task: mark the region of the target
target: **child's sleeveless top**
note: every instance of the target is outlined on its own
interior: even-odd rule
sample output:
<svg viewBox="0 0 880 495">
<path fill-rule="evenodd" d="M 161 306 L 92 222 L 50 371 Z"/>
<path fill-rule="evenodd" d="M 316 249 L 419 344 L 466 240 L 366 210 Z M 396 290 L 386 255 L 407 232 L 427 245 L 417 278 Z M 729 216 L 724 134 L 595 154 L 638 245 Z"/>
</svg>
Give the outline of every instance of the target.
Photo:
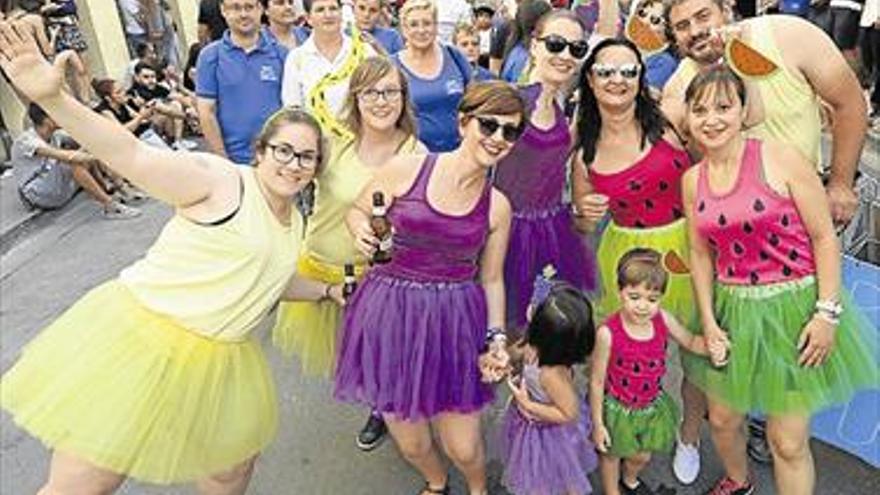
<svg viewBox="0 0 880 495">
<path fill-rule="evenodd" d="M 781 195 L 766 184 L 762 169 L 761 140 L 748 139 L 737 178 L 731 191 L 718 196 L 710 190 L 705 164 L 700 166 L 695 204 L 698 234 L 705 239 L 713 251 L 716 276 L 721 283 L 731 285 L 763 285 L 798 279 L 815 273 L 815 264 L 809 236 L 792 199 Z"/>
<path fill-rule="evenodd" d="M 478 270 L 479 257 L 489 231 L 489 220 L 491 183 L 487 180 L 480 197 L 471 211 L 464 215 L 449 215 L 441 212 L 432 207 L 427 197 L 427 188 L 438 157 L 436 154 L 428 154 L 414 183 L 406 194 L 395 199 L 387 214 L 394 228 L 392 262 L 372 269 L 378 274 L 423 282 L 460 282 L 474 280 Z"/>
<path fill-rule="evenodd" d="M 609 196 L 609 209 L 615 223 L 619 226 L 633 228 L 648 228 L 666 225 L 683 217 L 681 186 L 681 176 L 691 165 L 687 152 L 674 147 L 664 139 L 660 139 L 653 145 L 646 155 L 637 162 L 624 170 L 608 174 L 595 171 L 593 167 L 588 167 L 588 175 L 595 192 Z"/>
<path fill-rule="evenodd" d="M 648 340 L 636 340 L 625 331 L 620 313 L 618 311 L 605 322 L 611 333 L 612 345 L 606 375 L 605 392 L 625 406 L 636 409 L 643 408 L 651 404 L 661 392 L 661 380 L 666 370 L 665 358 L 668 330 L 660 311 L 652 320 L 654 335 Z"/>
</svg>

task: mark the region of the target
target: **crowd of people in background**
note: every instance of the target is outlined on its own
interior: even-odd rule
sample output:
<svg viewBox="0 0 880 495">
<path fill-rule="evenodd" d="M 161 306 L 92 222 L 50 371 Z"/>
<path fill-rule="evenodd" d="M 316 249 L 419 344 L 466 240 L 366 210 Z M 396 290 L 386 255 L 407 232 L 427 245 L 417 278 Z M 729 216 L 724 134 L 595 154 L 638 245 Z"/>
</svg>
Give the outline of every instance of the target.
<svg viewBox="0 0 880 495">
<path fill-rule="evenodd" d="M 756 487 L 745 456 L 773 462 L 778 492 L 807 495 L 816 487 L 808 441 L 810 415 L 878 383 L 873 324 L 860 315 L 842 287 L 835 227 L 847 224 L 859 206 L 853 183 L 866 134 L 880 131 L 880 8 L 878 0 L 745 2 L 728 0 L 200 0 L 197 41 L 184 48 L 167 0 L 117 0 L 131 62 L 118 75 L 89 74 L 89 50 L 74 0 L 11 0 L 0 19 L 0 63 L 28 110 L 29 129 L 14 140 L 11 163 L 23 205 L 44 210 L 62 208 L 80 188 L 101 205 L 106 218 L 134 218 L 147 195 L 174 206 L 176 213 L 147 256 L 86 296 L 43 332 L 4 378 L 3 404 L 21 426 L 55 448 L 47 492 L 74 485 L 111 493 L 129 476 L 159 483 L 197 480 L 202 493 L 245 493 L 256 458 L 276 433 L 277 398 L 253 328 L 277 306 L 272 341 L 309 373 L 330 379 L 335 399 L 363 406 L 366 421 L 355 443 L 368 452 L 390 436 L 406 462 L 424 478 L 423 495 L 451 493 L 441 451 L 462 474 L 471 495 L 487 494 L 483 411 L 496 397 L 492 383 L 506 381 L 512 399 L 502 421 L 504 484 L 516 494 L 590 492 L 588 473 L 598 468 L 604 494 L 658 494 L 638 476 L 657 452 L 673 452 L 671 469 L 679 483 L 691 485 L 700 474 L 700 428 L 706 420 L 725 472 L 710 495 L 750 495 Z M 668 340 L 678 342 L 683 375 L 680 409 L 663 387 Z M 751 48 L 776 72 L 745 77 L 726 47 L 735 40 Z M 134 350 L 142 351 L 124 371 L 127 391 L 94 369 L 70 365 L 72 355 L 113 368 Z M 588 390 L 578 390 L 572 367 L 588 363 Z M 373 223 L 385 218 L 395 229 L 384 239 Z M 824 164 L 820 152 L 823 132 L 830 136 L 830 157 Z M 743 435 L 747 420 L 762 434 Z M 89 321 L 98 307 L 107 319 Z"/>
</svg>

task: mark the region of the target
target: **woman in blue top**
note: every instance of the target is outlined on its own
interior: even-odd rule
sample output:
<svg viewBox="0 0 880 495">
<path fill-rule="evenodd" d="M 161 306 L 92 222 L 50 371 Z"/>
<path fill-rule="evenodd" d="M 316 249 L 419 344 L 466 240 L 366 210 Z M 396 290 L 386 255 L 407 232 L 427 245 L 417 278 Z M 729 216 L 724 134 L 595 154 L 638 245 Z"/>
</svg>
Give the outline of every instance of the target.
<svg viewBox="0 0 880 495">
<path fill-rule="evenodd" d="M 501 79 L 512 83 L 523 82 L 527 79 L 529 62 L 529 45 L 532 34 L 538 21 L 543 15 L 552 10 L 552 6 L 545 0 L 526 0 L 519 5 L 514 22 L 514 28 L 506 44 L 504 60 L 500 74 Z"/>
<path fill-rule="evenodd" d="M 407 46 L 392 58 L 407 77 L 411 91 L 410 96 L 415 108 L 418 122 L 418 138 L 432 152 L 446 152 L 457 148 L 460 140 L 457 118 L 457 107 L 471 78 L 471 68 L 465 56 L 454 47 L 443 45 L 437 41 L 437 9 L 432 0 L 410 0 L 401 8 L 400 15 L 403 34 Z"/>
</svg>

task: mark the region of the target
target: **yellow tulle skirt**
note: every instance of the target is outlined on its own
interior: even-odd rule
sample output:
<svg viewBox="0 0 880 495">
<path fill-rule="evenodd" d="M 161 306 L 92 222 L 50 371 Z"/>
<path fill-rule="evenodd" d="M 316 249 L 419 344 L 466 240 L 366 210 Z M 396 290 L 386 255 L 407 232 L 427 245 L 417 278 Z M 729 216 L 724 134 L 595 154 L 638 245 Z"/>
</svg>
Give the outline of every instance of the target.
<svg viewBox="0 0 880 495">
<path fill-rule="evenodd" d="M 299 358 L 303 372 L 308 375 L 330 378 L 334 368 L 336 352 L 337 333 L 341 324 L 342 310 L 336 303 L 330 300 L 315 301 L 289 301 L 281 303 L 278 310 L 276 324 L 272 332 L 273 344 L 287 356 L 295 355 Z M 344 276 L 343 267 L 322 263 L 305 253 L 298 258 L 297 275 L 302 277 L 330 284 L 339 284 L 343 282 Z M 356 275 L 360 278 L 363 273 L 363 266 L 356 266 Z"/>
<path fill-rule="evenodd" d="M 0 402 L 19 426 L 55 450 L 75 456 L 105 469 L 147 482 L 164 484 L 190 481 L 231 468 L 263 450 L 276 435 L 278 416 L 274 385 L 261 347 L 253 340 L 226 342 L 205 338 L 142 306 L 125 286 L 113 280 L 92 290 L 29 343 L 16 363 L 0 380 Z"/>
<path fill-rule="evenodd" d="M 620 308 L 619 291 L 617 284 L 617 264 L 625 253 L 637 247 L 654 249 L 663 256 L 663 263 L 669 274 L 667 289 L 662 300 L 662 307 L 671 313 L 684 325 L 694 332 L 699 326 L 699 321 L 688 264 L 689 249 L 687 229 L 684 218 L 660 227 L 640 229 L 622 227 L 610 222 L 600 238 L 597 255 L 601 279 L 601 297 L 595 309 L 598 321 L 602 321 Z"/>
</svg>

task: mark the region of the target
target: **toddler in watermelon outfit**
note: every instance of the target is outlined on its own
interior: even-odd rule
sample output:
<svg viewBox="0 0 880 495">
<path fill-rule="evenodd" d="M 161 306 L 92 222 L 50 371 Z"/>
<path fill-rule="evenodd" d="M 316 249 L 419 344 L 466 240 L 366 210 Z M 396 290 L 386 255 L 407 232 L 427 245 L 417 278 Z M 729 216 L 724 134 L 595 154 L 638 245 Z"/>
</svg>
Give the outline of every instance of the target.
<svg viewBox="0 0 880 495">
<path fill-rule="evenodd" d="M 668 274 L 663 267 L 660 253 L 652 249 L 636 248 L 624 254 L 617 266 L 617 281 L 621 303 L 621 309 L 610 316 L 597 332 L 590 379 L 590 402 L 593 418 L 593 440 L 601 454 L 600 458 L 603 492 L 608 495 L 649 494 L 653 493 L 637 476 L 651 459 L 651 452 L 668 452 L 674 444 L 680 416 L 677 406 L 660 385 L 666 370 L 665 360 L 668 337 L 694 354 L 706 356 L 708 352 L 704 336 L 690 333 L 669 313 L 661 309 L 661 300 L 668 281 Z M 720 362 L 727 350 L 723 342 L 713 347 L 713 360 Z"/>
</svg>

